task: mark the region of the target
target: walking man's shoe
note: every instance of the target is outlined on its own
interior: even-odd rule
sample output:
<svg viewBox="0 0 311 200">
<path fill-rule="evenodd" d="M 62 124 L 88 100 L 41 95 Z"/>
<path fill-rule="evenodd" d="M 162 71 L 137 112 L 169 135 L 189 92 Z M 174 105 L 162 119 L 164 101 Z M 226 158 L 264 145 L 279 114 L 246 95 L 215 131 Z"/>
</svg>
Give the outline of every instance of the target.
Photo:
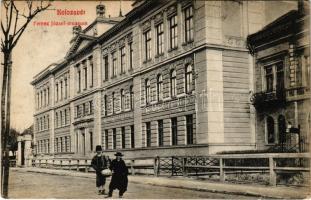
<svg viewBox="0 0 311 200">
<path fill-rule="evenodd" d="M 104 198 L 111 198 L 112 196 L 113 195 L 108 195 Z"/>
<path fill-rule="evenodd" d="M 98 195 L 102 194 L 102 190 L 98 190 Z"/>
</svg>

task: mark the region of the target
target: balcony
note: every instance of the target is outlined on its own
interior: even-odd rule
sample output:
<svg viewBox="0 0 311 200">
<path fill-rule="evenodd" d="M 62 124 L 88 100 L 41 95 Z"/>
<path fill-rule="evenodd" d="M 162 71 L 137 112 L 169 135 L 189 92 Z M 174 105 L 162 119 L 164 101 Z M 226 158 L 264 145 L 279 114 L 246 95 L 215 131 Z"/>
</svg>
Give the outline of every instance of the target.
<svg viewBox="0 0 311 200">
<path fill-rule="evenodd" d="M 257 110 L 264 110 L 273 108 L 284 107 L 286 102 L 286 93 L 284 89 L 280 90 L 265 92 L 261 92 L 253 94 L 252 98 L 251 96 L 251 101 Z"/>
</svg>

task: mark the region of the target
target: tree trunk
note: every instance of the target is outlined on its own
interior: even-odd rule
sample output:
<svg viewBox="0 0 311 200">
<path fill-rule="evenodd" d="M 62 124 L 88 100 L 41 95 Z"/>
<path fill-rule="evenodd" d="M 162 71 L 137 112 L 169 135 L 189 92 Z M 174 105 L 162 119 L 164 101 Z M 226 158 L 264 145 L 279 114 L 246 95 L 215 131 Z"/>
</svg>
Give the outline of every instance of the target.
<svg viewBox="0 0 311 200">
<path fill-rule="evenodd" d="M 1 168 L 2 182 L 2 195 L 4 198 L 8 198 L 8 190 L 9 168 L 9 151 L 7 147 L 8 137 L 10 133 L 10 107 L 11 85 L 11 70 L 12 65 L 11 56 L 11 52 L 4 52 L 4 56 L 3 77 L 3 81 L 1 99 L 1 120 L 2 144 L 1 142 L 2 148 L 2 164 Z"/>
</svg>

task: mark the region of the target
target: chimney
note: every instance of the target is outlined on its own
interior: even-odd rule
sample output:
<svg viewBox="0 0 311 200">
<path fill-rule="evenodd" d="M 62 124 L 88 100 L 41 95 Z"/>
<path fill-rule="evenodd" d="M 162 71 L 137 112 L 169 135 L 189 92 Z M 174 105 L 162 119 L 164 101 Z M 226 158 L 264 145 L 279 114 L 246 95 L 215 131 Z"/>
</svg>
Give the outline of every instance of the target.
<svg viewBox="0 0 311 200">
<path fill-rule="evenodd" d="M 74 37 L 78 35 L 82 30 L 82 28 L 79 24 L 79 26 L 73 26 L 73 35 Z"/>
<path fill-rule="evenodd" d="M 96 11 L 97 17 L 105 17 L 105 6 L 101 4 L 100 4 L 96 6 Z"/>
</svg>

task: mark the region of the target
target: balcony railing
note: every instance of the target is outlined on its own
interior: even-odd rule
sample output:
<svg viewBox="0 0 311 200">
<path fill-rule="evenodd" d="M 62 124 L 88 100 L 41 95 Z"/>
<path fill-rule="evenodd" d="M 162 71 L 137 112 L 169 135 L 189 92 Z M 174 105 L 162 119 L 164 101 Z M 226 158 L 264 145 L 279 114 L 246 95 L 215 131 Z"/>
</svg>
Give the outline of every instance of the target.
<svg viewBox="0 0 311 200">
<path fill-rule="evenodd" d="M 254 105 L 256 109 L 264 109 L 274 107 L 280 107 L 285 105 L 286 101 L 286 93 L 284 89 L 280 90 L 266 92 L 262 92 L 256 93 L 252 96 L 251 101 L 253 105 Z"/>
</svg>

